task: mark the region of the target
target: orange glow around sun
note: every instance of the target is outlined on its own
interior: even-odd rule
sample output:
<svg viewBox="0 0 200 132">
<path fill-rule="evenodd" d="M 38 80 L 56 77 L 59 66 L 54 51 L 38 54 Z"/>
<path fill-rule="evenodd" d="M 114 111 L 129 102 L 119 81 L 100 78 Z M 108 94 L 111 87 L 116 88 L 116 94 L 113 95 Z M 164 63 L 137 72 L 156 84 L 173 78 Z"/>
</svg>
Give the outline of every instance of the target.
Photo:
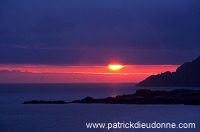
<svg viewBox="0 0 200 132">
<path fill-rule="evenodd" d="M 84 66 L 79 65 L 75 66 L 68 66 L 46 65 L 30 65 L 20 64 L 12 65 L 0 64 L 0 83 L 128 83 L 139 82 L 151 75 L 154 75 L 168 71 L 174 72 L 179 65 L 123 65 L 119 63 L 110 63 L 110 65 L 106 65 Z"/>
<path fill-rule="evenodd" d="M 121 65 L 109 65 L 108 68 L 112 70 L 118 70 L 124 67 Z"/>
</svg>

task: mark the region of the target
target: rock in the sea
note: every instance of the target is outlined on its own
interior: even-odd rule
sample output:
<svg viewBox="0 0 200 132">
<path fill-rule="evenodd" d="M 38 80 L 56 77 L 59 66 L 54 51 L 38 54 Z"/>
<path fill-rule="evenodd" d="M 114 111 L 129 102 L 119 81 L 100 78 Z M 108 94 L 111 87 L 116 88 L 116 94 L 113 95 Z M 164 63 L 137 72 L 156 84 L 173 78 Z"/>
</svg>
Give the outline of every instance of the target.
<svg viewBox="0 0 200 132">
<path fill-rule="evenodd" d="M 25 104 L 67 104 L 67 102 L 61 100 L 59 101 L 47 101 L 37 100 L 34 100 L 30 101 L 26 101 L 22 103 Z"/>
</svg>

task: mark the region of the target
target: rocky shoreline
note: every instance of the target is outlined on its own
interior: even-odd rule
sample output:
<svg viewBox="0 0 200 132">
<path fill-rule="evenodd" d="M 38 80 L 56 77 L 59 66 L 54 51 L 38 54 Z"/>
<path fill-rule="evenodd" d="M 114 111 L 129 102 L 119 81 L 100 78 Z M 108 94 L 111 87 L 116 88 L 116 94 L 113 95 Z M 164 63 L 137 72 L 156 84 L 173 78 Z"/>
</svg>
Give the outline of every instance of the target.
<svg viewBox="0 0 200 132">
<path fill-rule="evenodd" d="M 94 99 L 90 97 L 87 97 L 83 99 L 79 100 L 75 100 L 70 103 L 98 103 L 117 104 L 175 104 L 194 105 L 200 105 L 200 90 L 199 90 L 179 89 L 170 91 L 153 91 L 146 89 L 139 89 L 133 94 L 121 95 L 114 97 L 110 97 L 98 99 Z"/>
<path fill-rule="evenodd" d="M 147 89 L 139 89 L 133 94 L 129 94 L 119 95 L 115 97 L 109 97 L 105 98 L 95 99 L 91 97 L 86 97 L 83 99 L 79 100 L 75 100 L 71 102 L 66 102 L 61 100 L 59 101 L 43 101 L 39 100 L 26 101 L 21 104 L 59 104 L 78 103 L 95 103 L 114 104 L 175 104 L 194 105 L 200 105 L 200 90 L 180 89 L 178 89 L 170 91 L 166 91 L 160 90 L 154 91 Z"/>
</svg>

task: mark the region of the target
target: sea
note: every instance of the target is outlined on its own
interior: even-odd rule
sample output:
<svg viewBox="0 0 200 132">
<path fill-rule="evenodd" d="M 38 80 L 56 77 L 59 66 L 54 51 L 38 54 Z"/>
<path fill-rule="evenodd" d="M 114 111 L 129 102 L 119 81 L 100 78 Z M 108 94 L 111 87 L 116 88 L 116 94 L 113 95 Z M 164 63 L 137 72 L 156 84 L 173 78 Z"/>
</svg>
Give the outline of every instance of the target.
<svg viewBox="0 0 200 132">
<path fill-rule="evenodd" d="M 129 94 L 133 94 L 138 89 L 164 90 L 183 89 L 200 89 L 200 87 L 136 87 L 134 83 L 76 83 L 72 84 L 68 83 L 62 84 L 51 83 L 45 84 L 28 84 L 0 84 L 0 132 L 200 132 L 200 106 L 186 105 L 147 105 L 125 104 L 53 104 L 21 104 L 25 101 L 38 100 L 63 100 L 67 102 L 82 99 L 86 97 L 99 98 L 110 97 L 114 97 L 118 95 Z M 181 123 L 185 125 L 185 128 L 139 128 L 141 127 L 133 128 L 125 128 L 124 125 L 128 123 L 153 123 L 157 124 L 166 123 L 175 123 L 176 125 Z M 88 123 L 100 123 L 105 124 L 105 128 L 87 128 Z M 187 128 L 190 126 L 185 123 L 191 123 L 195 124 L 195 128 Z M 107 128 L 109 123 L 109 129 Z"/>
</svg>

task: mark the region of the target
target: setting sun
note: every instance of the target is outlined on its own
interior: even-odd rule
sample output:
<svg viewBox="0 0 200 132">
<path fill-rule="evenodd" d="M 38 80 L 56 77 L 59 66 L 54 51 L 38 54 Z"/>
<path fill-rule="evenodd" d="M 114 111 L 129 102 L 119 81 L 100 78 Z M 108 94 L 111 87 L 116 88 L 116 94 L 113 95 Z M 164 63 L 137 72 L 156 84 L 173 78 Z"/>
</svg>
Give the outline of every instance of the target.
<svg viewBox="0 0 200 132">
<path fill-rule="evenodd" d="M 108 68 L 112 70 L 118 70 L 124 67 L 121 65 L 109 65 Z"/>
</svg>

